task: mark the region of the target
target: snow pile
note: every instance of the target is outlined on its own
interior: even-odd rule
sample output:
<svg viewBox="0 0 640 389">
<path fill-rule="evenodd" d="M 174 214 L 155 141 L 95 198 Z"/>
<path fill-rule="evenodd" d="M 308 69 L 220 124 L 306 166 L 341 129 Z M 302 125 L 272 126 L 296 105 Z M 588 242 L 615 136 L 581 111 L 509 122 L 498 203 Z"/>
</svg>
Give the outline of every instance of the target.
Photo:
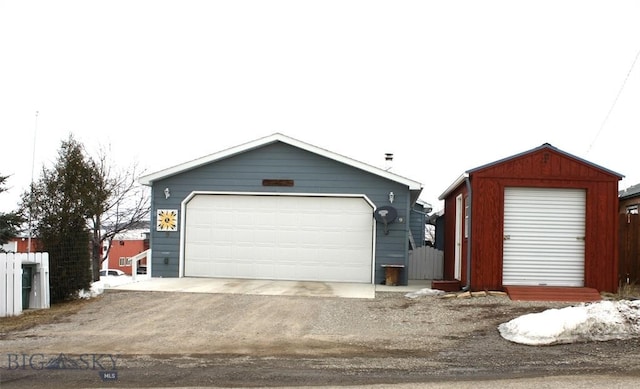
<svg viewBox="0 0 640 389">
<path fill-rule="evenodd" d="M 636 301 L 621 300 L 623 301 L 605 301 L 557 309 L 551 309 L 538 313 L 524 315 L 499 325 L 498 329 L 502 337 L 513 342 L 528 345 L 548 345 L 592 341 L 604 341 L 618 339 L 627 339 L 640 336 L 640 300 Z"/>
<path fill-rule="evenodd" d="M 93 282 L 91 285 L 90 290 L 83 290 L 85 289 L 79 291 L 79 297 L 82 298 L 87 299 L 95 297 L 103 293 L 105 289 L 116 286 L 132 283 L 134 282 L 132 277 L 123 275 L 124 276 L 101 276 L 99 281 Z M 138 276 L 137 281 L 144 279 L 148 279 L 144 276 Z"/>
<path fill-rule="evenodd" d="M 78 296 L 83 299 L 89 299 L 97 296 L 103 293 L 104 292 L 104 288 L 103 284 L 99 281 L 92 283 L 90 288 L 88 291 L 83 289 L 82 289 L 78 292 Z"/>
<path fill-rule="evenodd" d="M 405 294 L 405 297 L 410 298 L 418 298 L 424 296 L 435 296 L 444 294 L 445 292 L 441 290 L 432 289 L 428 288 L 424 288 L 414 292 L 412 292 Z"/>
</svg>

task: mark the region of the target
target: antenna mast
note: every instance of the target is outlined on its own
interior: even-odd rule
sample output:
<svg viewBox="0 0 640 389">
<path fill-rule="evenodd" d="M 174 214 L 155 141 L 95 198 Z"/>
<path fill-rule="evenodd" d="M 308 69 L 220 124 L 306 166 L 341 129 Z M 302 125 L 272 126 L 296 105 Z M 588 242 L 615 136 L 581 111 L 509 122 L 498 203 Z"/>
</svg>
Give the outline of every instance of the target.
<svg viewBox="0 0 640 389">
<path fill-rule="evenodd" d="M 28 226 L 28 236 L 27 253 L 31 253 L 32 224 L 32 212 L 33 192 L 34 170 L 35 162 L 36 140 L 38 124 L 38 119 L 39 111 L 35 111 L 35 123 L 33 144 L 32 161 L 31 177 L 30 188 L 29 207 Z"/>
</svg>

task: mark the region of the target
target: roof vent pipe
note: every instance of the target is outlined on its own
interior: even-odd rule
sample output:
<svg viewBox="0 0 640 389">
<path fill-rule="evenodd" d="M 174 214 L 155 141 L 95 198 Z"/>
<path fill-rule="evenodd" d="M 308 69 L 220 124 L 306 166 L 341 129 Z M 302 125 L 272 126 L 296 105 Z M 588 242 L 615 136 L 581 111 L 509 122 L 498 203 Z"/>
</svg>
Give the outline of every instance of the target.
<svg viewBox="0 0 640 389">
<path fill-rule="evenodd" d="M 392 168 L 393 156 L 394 156 L 393 153 L 385 153 L 385 159 L 386 165 L 385 170 L 388 171 Z"/>
</svg>

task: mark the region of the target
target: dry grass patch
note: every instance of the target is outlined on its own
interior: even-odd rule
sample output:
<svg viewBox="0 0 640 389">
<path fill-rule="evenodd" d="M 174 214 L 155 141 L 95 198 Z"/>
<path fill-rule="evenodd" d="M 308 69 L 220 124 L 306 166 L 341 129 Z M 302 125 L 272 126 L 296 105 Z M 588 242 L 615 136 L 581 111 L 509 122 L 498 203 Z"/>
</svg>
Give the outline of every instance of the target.
<svg viewBox="0 0 640 389">
<path fill-rule="evenodd" d="M 620 282 L 618 289 L 616 293 L 612 293 L 602 292 L 601 294 L 605 299 L 612 300 L 633 300 L 640 299 L 640 285 L 636 284 L 635 282 L 631 283 L 626 283 Z"/>
<path fill-rule="evenodd" d="M 59 322 L 65 318 L 76 313 L 85 306 L 92 303 L 101 298 L 101 296 L 91 299 L 81 299 L 55 304 L 48 309 L 39 309 L 23 311 L 21 315 L 5 317 L 0 317 L 0 339 L 12 332 L 25 330 L 40 325 L 49 324 Z"/>
<path fill-rule="evenodd" d="M 625 283 L 621 283 L 618 290 L 618 295 L 620 299 L 637 299 L 640 295 L 640 286 L 635 283 L 631 283 L 627 284 Z"/>
</svg>

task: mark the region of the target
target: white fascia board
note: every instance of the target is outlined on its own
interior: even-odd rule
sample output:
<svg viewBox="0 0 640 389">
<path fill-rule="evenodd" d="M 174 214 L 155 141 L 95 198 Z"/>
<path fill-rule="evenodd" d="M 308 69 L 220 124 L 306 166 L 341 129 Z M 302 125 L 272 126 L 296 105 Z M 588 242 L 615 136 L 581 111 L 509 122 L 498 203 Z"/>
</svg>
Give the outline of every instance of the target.
<svg viewBox="0 0 640 389">
<path fill-rule="evenodd" d="M 268 136 L 209 155 L 178 165 L 142 177 L 138 180 L 141 184 L 149 186 L 155 181 L 210 163 L 272 143 L 279 141 L 293 146 L 360 169 L 385 178 L 405 185 L 412 191 L 422 191 L 422 184 L 417 182 L 361 162 L 300 141 L 278 133 Z"/>
<path fill-rule="evenodd" d="M 399 183 L 406 185 L 411 190 L 422 190 L 422 184 L 382 169 L 373 166 L 318 147 L 290 138 L 282 136 L 286 139 L 277 139 L 293 146 L 312 152 L 325 157 L 357 168 Z"/>
<path fill-rule="evenodd" d="M 438 198 L 440 200 L 444 200 L 449 194 L 463 183 L 465 182 L 465 180 L 469 177 L 468 173 L 464 173 L 455 180 Z"/>
<path fill-rule="evenodd" d="M 260 139 L 240 145 L 198 158 L 160 171 L 142 177 L 138 180 L 141 184 L 149 186 L 155 181 L 169 177 L 194 168 L 226 158 L 275 141 L 270 139 L 275 135 Z"/>
</svg>

